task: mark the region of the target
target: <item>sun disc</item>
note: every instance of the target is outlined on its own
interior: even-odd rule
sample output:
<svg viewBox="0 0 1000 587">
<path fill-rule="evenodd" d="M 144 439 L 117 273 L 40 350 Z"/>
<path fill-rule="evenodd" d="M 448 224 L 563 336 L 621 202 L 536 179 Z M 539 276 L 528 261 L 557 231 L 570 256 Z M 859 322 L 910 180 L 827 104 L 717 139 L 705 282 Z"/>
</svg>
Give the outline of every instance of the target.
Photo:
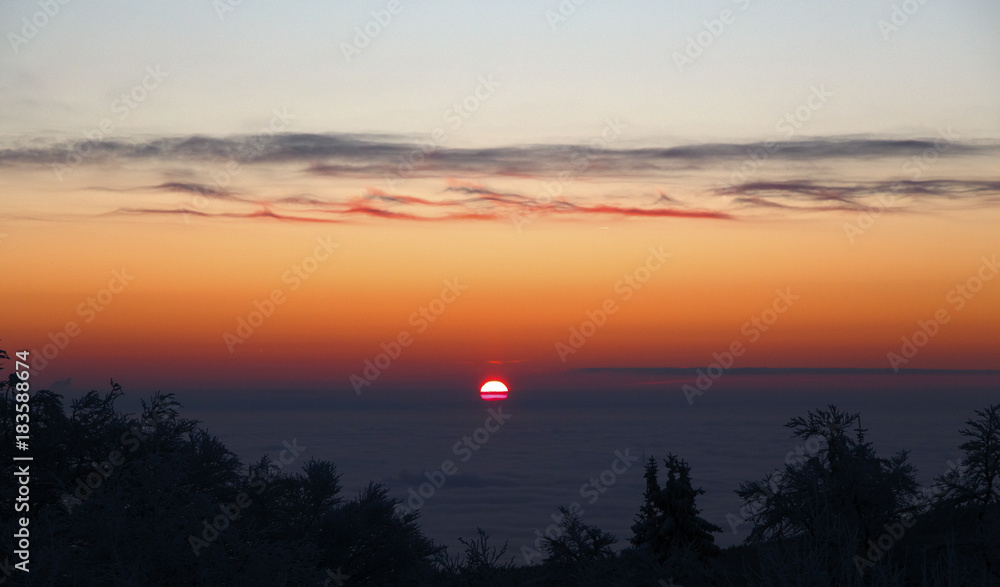
<svg viewBox="0 0 1000 587">
<path fill-rule="evenodd" d="M 485 383 L 481 388 L 480 392 L 482 400 L 493 401 L 506 399 L 508 395 L 508 387 L 503 383 L 496 380 L 492 380 Z"/>
</svg>

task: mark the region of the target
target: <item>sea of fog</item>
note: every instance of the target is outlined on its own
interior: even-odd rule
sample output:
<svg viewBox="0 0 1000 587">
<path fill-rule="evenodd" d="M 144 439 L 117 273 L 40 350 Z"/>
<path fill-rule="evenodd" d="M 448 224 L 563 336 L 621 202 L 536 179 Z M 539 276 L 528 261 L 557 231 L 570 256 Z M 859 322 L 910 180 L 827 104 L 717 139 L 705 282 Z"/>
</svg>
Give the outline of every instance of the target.
<svg viewBox="0 0 1000 587">
<path fill-rule="evenodd" d="M 266 453 L 279 459 L 286 444 L 301 447 L 300 455 L 289 465 L 293 470 L 309 457 L 335 461 L 347 496 L 354 495 L 372 479 L 391 486 L 390 494 L 419 506 L 424 533 L 456 552 L 459 537 L 472 537 L 480 526 L 501 545 L 506 540 L 517 561 L 523 564 L 522 545 L 532 546 L 561 507 L 577 503 L 585 521 L 617 535 L 623 547 L 631 535 L 630 527 L 641 504 L 644 487 L 643 464 L 650 455 L 660 458 L 672 452 L 690 462 L 694 484 L 706 490 L 698 502 L 705 518 L 725 529 L 716 539 L 722 546 L 738 543 L 747 536 L 747 526 L 732 528 L 741 504 L 734 492 L 741 481 L 756 479 L 781 467 L 790 451 L 811 449 L 782 426 L 792 417 L 831 403 L 846 411 L 862 413 L 862 424 L 881 457 L 907 449 L 924 485 L 961 457 L 959 428 L 979 409 L 1000 400 L 996 387 L 990 389 L 918 391 L 836 391 L 769 392 L 711 389 L 689 406 L 682 394 L 648 390 L 513 395 L 503 402 L 420 400 L 416 398 L 377 402 L 298 402 L 278 397 L 269 402 L 186 402 L 185 416 L 197 419 L 247 462 Z M 466 436 L 478 449 L 464 444 Z"/>
</svg>

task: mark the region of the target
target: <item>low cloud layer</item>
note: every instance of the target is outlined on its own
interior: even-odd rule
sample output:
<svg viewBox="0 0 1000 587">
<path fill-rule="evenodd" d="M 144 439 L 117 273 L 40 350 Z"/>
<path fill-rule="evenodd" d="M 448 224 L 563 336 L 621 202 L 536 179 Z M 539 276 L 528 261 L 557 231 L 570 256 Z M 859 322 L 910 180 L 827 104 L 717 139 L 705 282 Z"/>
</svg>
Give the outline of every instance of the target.
<svg viewBox="0 0 1000 587">
<path fill-rule="evenodd" d="M 733 220 L 751 216 L 799 213 L 862 212 L 874 206 L 874 198 L 893 196 L 892 212 L 933 210 L 935 206 L 976 208 L 1000 204 L 1000 180 L 942 176 L 922 178 L 881 177 L 852 180 L 848 174 L 835 174 L 839 181 L 788 178 L 788 169 L 819 168 L 840 165 L 852 171 L 877 160 L 900 161 L 929 152 L 953 162 L 975 157 L 982 171 L 1000 152 L 1000 143 L 949 140 L 944 153 L 940 139 L 813 138 L 773 143 L 714 143 L 655 148 L 597 149 L 574 145 L 521 145 L 492 148 L 443 148 L 377 135 L 317 134 L 280 134 L 236 137 L 155 137 L 135 141 L 23 142 L 0 148 L 0 168 L 71 170 L 84 166 L 129 170 L 144 169 L 164 179 L 135 186 L 91 186 L 90 190 L 134 194 L 136 202 L 104 213 L 124 215 L 189 215 L 225 219 L 266 219 L 291 222 L 346 222 L 363 218 L 406 221 L 513 220 L 518 225 L 542 216 L 678 218 L 704 220 Z M 777 180 L 758 170 L 743 182 L 733 182 L 731 173 L 755 153 L 766 153 L 773 172 L 785 174 Z M 283 188 L 266 185 L 270 177 L 278 184 L 292 176 L 314 186 L 336 185 L 339 191 L 318 189 L 316 193 L 276 193 Z M 631 193 L 600 189 L 615 183 L 637 186 Z M 255 180 L 228 181 L 251 168 Z M 154 195 L 178 195 L 173 205 Z M 423 180 L 419 191 L 403 180 Z M 354 183 L 354 194 L 343 194 L 346 183 Z M 940 166 L 941 174 L 955 167 Z M 712 181 L 726 176 L 729 182 Z M 660 188 L 664 183 L 678 190 Z"/>
<path fill-rule="evenodd" d="M 709 143 L 656 148 L 597 149 L 578 145 L 525 145 L 491 148 L 448 149 L 375 135 L 341 134 L 278 134 L 257 136 L 213 137 L 196 136 L 152 138 L 134 141 L 115 140 L 46 142 L 36 141 L 10 144 L 0 150 L 0 165 L 25 164 L 63 164 L 75 154 L 88 161 L 106 161 L 113 158 L 171 161 L 283 163 L 296 162 L 307 163 L 312 173 L 328 175 L 374 177 L 397 171 L 399 166 L 432 174 L 515 175 L 550 177 L 566 169 L 569 162 L 586 156 L 589 164 L 582 172 L 597 175 L 638 173 L 697 166 L 709 162 L 746 159 L 749 152 L 764 150 L 775 160 L 869 159 L 875 157 L 903 157 L 917 155 L 928 149 L 940 149 L 940 141 L 935 139 L 815 138 L 769 143 Z M 949 155 L 1000 155 L 1000 145 L 990 142 L 953 142 L 948 143 Z"/>
</svg>

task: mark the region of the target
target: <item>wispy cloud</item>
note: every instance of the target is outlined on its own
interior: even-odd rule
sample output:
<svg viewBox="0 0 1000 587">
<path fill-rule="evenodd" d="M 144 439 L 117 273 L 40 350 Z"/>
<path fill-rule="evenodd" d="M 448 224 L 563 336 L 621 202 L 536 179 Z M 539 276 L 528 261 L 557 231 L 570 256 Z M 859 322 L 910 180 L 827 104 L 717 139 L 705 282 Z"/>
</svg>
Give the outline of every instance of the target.
<svg viewBox="0 0 1000 587">
<path fill-rule="evenodd" d="M 110 215 L 140 216 L 145 215 L 190 215 L 207 218 L 236 219 L 255 219 L 259 218 L 293 222 L 322 223 L 341 223 L 340 219 L 288 215 L 275 212 L 269 208 L 264 207 L 259 209 L 245 212 L 207 212 L 185 208 L 164 209 L 142 208 L 120 208 L 110 213 Z"/>
<path fill-rule="evenodd" d="M 525 145 L 490 148 L 436 149 L 426 153 L 413 172 L 452 176 L 499 175 L 547 176 L 566 168 L 567 163 L 584 152 L 590 163 L 579 173 L 587 175 L 604 175 L 646 173 L 727 160 L 742 161 L 749 150 L 771 146 L 773 160 L 869 159 L 875 157 L 902 157 L 916 155 L 935 146 L 934 139 L 910 139 L 904 140 L 848 137 L 799 139 L 777 143 L 779 148 L 763 143 L 712 143 L 653 148 L 595 149 L 578 145 Z M 14 143 L 0 149 L 0 165 L 23 164 L 59 164 L 74 153 L 86 153 L 86 161 L 102 162 L 112 158 L 172 161 L 222 162 L 247 159 L 247 153 L 252 151 L 254 164 L 303 163 L 309 173 L 350 177 L 379 177 L 383 173 L 396 171 L 405 157 L 420 150 L 420 144 L 378 135 L 338 134 L 288 134 L 262 137 L 161 137 L 129 142 L 115 140 Z M 952 156 L 1000 153 L 1000 143 L 968 141 L 951 143 L 948 153 Z"/>
<path fill-rule="evenodd" d="M 835 185 L 831 184 L 820 184 L 808 181 L 758 182 L 720 188 L 716 191 L 721 194 L 751 194 L 761 196 L 777 196 L 798 195 L 807 196 L 816 200 L 837 201 L 845 203 L 853 203 L 851 198 L 868 195 L 873 195 L 892 191 L 911 196 L 923 196 L 953 198 L 986 194 L 995 195 L 1000 192 L 1000 181 L 985 181 L 949 179 L 917 181 L 913 180 L 880 181 L 863 184 Z"/>
<path fill-rule="evenodd" d="M 197 195 L 203 196 L 207 198 L 233 200 L 241 200 L 230 191 L 214 185 L 191 182 L 170 181 L 155 185 L 130 187 L 92 186 L 86 189 L 97 191 L 104 191 L 124 193 L 132 192 L 153 191 Z"/>
<path fill-rule="evenodd" d="M 730 220 L 762 214 L 853 212 L 868 209 L 872 198 L 889 191 L 904 198 L 892 211 L 908 211 L 916 204 L 932 207 L 944 202 L 970 207 L 1000 205 L 1000 181 L 981 178 L 949 177 L 942 168 L 938 177 L 921 180 L 886 178 L 837 182 L 783 177 L 720 187 L 709 170 L 723 171 L 746 160 L 746 153 L 764 144 L 716 143 L 653 148 L 596 149 L 574 145 L 519 145 L 503 147 L 421 150 L 421 145 L 396 137 L 350 134 L 279 134 L 260 137 L 154 137 L 137 141 L 41 142 L 10 143 L 0 151 L 0 168 L 59 165 L 76 151 L 87 149 L 81 165 L 146 169 L 168 180 L 135 187 L 93 187 L 89 189 L 136 194 L 136 203 L 110 212 L 123 215 L 190 214 L 207 218 L 267 219 L 294 222 L 345 222 L 362 218 L 410 221 L 508 220 L 518 214 L 558 217 L 631 217 Z M 774 161 L 803 162 L 816 167 L 876 159 L 913 157 L 934 146 L 936 140 L 836 137 L 789 140 L 767 150 Z M 986 162 L 1000 154 L 1000 144 L 986 141 L 950 142 L 947 158 L 984 157 Z M 210 183 L 190 179 L 215 177 L 235 163 L 241 171 L 253 168 L 253 181 Z M 389 176 L 423 180 L 415 194 L 373 187 Z M 284 188 L 266 185 L 269 176 L 280 186 L 289 176 L 307 182 L 316 193 L 275 194 Z M 145 191 L 182 196 L 176 205 L 141 200 Z M 544 197 L 539 186 L 558 181 L 558 197 Z M 660 182 L 681 186 L 675 195 L 654 185 Z M 425 153 L 418 165 L 406 163 L 415 151 Z M 635 188 L 601 191 L 602 186 L 617 183 Z M 325 193 L 326 179 L 335 180 L 337 193 Z M 212 201 L 212 206 L 193 204 L 199 196 Z M 177 180 L 176 167 L 188 170 Z M 586 165 L 579 165 L 581 155 L 586 156 Z"/>
<path fill-rule="evenodd" d="M 852 211 L 863 210 L 869 207 L 864 198 L 885 194 L 925 201 L 935 198 L 945 200 L 965 200 L 971 206 L 1000 203 L 1000 181 L 943 179 L 939 180 L 920 180 L 876 181 L 864 183 L 842 184 L 821 184 L 816 182 L 801 180 L 774 182 L 755 182 L 715 189 L 718 195 L 735 196 L 734 203 L 754 207 L 820 211 Z M 906 209 L 900 206 L 893 209 L 900 211 Z"/>
</svg>

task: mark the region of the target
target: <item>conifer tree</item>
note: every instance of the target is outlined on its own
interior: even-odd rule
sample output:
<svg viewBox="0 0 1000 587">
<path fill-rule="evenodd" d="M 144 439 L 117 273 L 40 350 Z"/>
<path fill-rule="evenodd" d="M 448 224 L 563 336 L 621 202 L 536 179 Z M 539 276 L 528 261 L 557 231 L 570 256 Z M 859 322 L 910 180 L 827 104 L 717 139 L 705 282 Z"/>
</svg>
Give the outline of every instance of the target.
<svg viewBox="0 0 1000 587">
<path fill-rule="evenodd" d="M 651 456 L 645 468 L 646 489 L 644 493 L 644 503 L 632 529 L 634 534 L 631 540 L 632 546 L 648 548 L 660 563 L 693 553 L 699 560 L 717 555 L 720 551 L 714 540 L 713 533 L 722 532 L 721 528 L 710 523 L 701 517 L 695 502 L 698 496 L 704 494 L 704 489 L 692 487 L 689 463 L 670 453 L 664 462 L 668 476 L 662 488 L 659 484 L 657 463 Z"/>
</svg>

